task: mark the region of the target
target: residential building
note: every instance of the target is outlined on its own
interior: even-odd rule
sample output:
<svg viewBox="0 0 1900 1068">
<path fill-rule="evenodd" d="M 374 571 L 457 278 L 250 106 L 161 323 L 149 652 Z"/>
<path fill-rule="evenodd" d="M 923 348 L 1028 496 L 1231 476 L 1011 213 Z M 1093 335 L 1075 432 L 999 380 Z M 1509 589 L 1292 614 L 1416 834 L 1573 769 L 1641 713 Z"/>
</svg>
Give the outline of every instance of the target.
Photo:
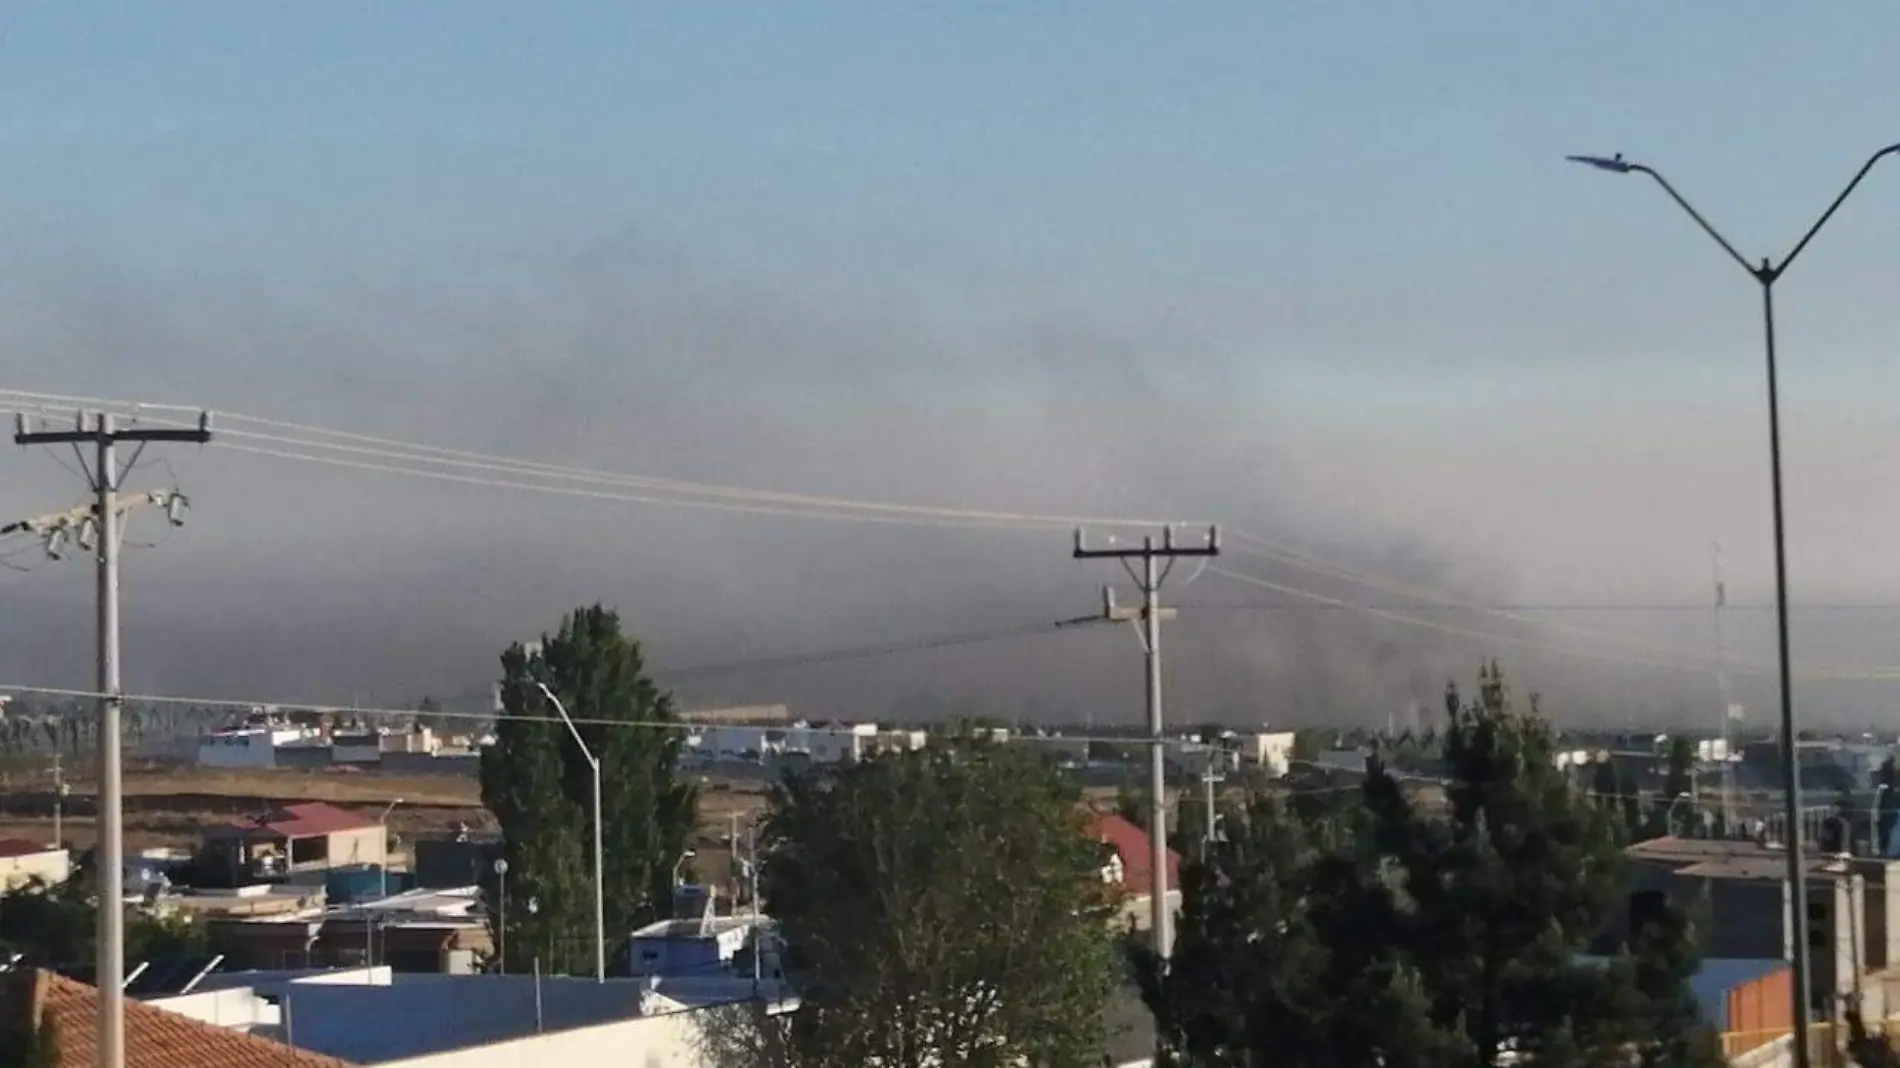
<svg viewBox="0 0 1900 1068">
<path fill-rule="evenodd" d="M 1784 959 L 1792 953 L 1792 927 L 1786 851 L 1745 841 L 1665 837 L 1629 847 L 1631 886 L 1628 911 L 1605 937 L 1620 938 L 1664 901 L 1707 901 L 1710 915 L 1703 949 L 1710 958 Z M 1809 998 L 1819 1019 L 1838 1018 L 1843 1010 L 1858 1003 L 1869 1018 L 1883 1018 L 1900 1005 L 1900 861 L 1835 856 L 1816 852 L 1802 858 L 1807 885 L 1808 932 L 1811 967 Z"/>
<path fill-rule="evenodd" d="M 418 887 L 449 888 L 470 885 L 483 885 L 494 880 L 493 863 L 502 857 L 504 843 L 498 834 L 477 835 L 459 834 L 451 838 L 417 838 L 410 842 L 412 872 Z"/>
<path fill-rule="evenodd" d="M 69 852 L 63 848 L 14 838 L 0 838 L 0 894 L 36 880 L 49 886 L 63 884 L 71 875 L 71 861 Z"/>
<path fill-rule="evenodd" d="M 248 820 L 206 828 L 202 833 L 199 861 L 204 868 L 229 876 L 229 885 L 242 885 L 258 878 L 317 873 L 336 867 L 367 864 L 382 865 L 388 863 L 387 830 L 374 816 L 319 802 L 285 805 Z"/>
<path fill-rule="evenodd" d="M 760 975 L 777 977 L 777 952 L 770 933 L 776 928 L 770 919 L 757 914 L 717 915 L 715 907 L 715 893 L 709 888 L 689 884 L 674 888 L 672 918 L 642 927 L 629 937 L 629 972 L 638 977 L 676 978 L 735 974 L 735 962 L 758 953 Z"/>
<path fill-rule="evenodd" d="M 874 742 L 874 750 L 879 753 L 902 753 L 919 751 L 927 747 L 928 741 L 928 732 L 921 729 L 905 728 L 878 729 Z"/>
<path fill-rule="evenodd" d="M 705 1036 L 726 1021 L 720 1010 L 782 1012 L 797 1007 L 784 984 L 770 983 L 755 1000 L 749 978 L 609 980 L 514 975 L 430 976 L 396 974 L 383 986 L 299 981 L 284 985 L 280 998 L 289 1039 L 300 1048 L 383 1068 L 513 1068 L 522 1064 L 578 1068 L 637 1065 L 647 1068 L 717 1068 L 705 1053 Z"/>
<path fill-rule="evenodd" d="M 782 704 L 681 711 L 680 717 L 684 722 L 700 724 L 785 724 L 790 722 L 791 716 L 788 707 Z"/>
<path fill-rule="evenodd" d="M 351 1068 L 350 1062 L 313 1051 L 299 1050 L 240 1029 L 221 1027 L 129 998 L 124 1004 L 125 1068 L 186 1068 L 215 1065 L 219 1068 Z M 98 1008 L 97 990 L 92 986 L 45 971 L 31 970 L 0 974 L 0 1011 L 9 1023 L 51 1036 L 58 1068 L 92 1068 L 97 1059 L 96 1028 Z"/>
<path fill-rule="evenodd" d="M 380 763 L 383 752 L 383 733 L 374 729 L 335 730 L 330 737 L 330 759 L 333 764 L 346 764 L 359 765 Z"/>
<path fill-rule="evenodd" d="M 873 753 L 880 733 L 875 723 L 855 724 L 832 723 L 802 729 L 803 741 L 802 750 L 808 754 L 814 763 L 844 763 L 858 761 Z"/>
<path fill-rule="evenodd" d="M 380 750 L 384 755 L 397 753 L 434 756 L 440 749 L 442 743 L 433 730 L 426 726 L 417 724 L 408 730 L 387 732 L 381 735 L 379 741 Z"/>
<path fill-rule="evenodd" d="M 278 766 L 277 749 L 311 737 L 309 732 L 302 729 L 278 726 L 261 725 L 239 727 L 213 732 L 200 737 L 197 752 L 197 764 L 207 767 L 234 768 L 266 768 Z"/>
<path fill-rule="evenodd" d="M 225 915 L 209 921 L 208 927 L 234 968 L 275 969 L 383 965 L 404 974 L 469 974 L 494 951 L 491 934 L 480 908 L 480 890 L 471 886 L 445 890 L 417 889 L 334 909 L 321 903 L 297 909 L 246 916 Z"/>
<path fill-rule="evenodd" d="M 1242 761 L 1255 766 L 1274 779 L 1284 776 L 1289 770 L 1296 738 L 1295 731 L 1261 732 L 1238 736 L 1236 740 Z"/>
<path fill-rule="evenodd" d="M 1092 818 L 1087 829 L 1088 835 L 1105 845 L 1103 880 L 1115 887 L 1113 892 L 1121 904 L 1118 921 L 1132 925 L 1136 930 L 1147 930 L 1152 922 L 1152 898 L 1154 886 L 1151 837 L 1142 829 L 1118 814 L 1101 812 Z M 1171 912 L 1180 908 L 1180 855 L 1168 850 L 1166 879 L 1168 902 Z"/>
</svg>

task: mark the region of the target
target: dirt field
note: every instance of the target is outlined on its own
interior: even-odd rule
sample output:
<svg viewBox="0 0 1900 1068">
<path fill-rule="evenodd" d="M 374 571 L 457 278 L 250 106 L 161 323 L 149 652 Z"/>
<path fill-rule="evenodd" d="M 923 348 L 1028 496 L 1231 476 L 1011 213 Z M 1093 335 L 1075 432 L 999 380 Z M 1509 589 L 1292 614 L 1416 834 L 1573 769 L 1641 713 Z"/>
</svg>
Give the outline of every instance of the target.
<svg viewBox="0 0 1900 1068">
<path fill-rule="evenodd" d="M 132 767 L 125 774 L 125 833 L 128 850 L 195 845 L 202 826 L 253 816 L 277 802 L 322 801 L 379 814 L 394 801 L 387 823 L 400 842 L 418 837 L 447 836 L 463 824 L 478 832 L 497 828 L 480 801 L 478 782 L 472 777 L 415 775 L 397 776 L 346 770 L 261 769 L 251 770 Z M 742 841 L 749 822 L 765 808 L 765 794 L 760 785 L 702 779 L 698 834 L 691 866 L 697 878 L 725 890 L 734 876 L 728 839 L 736 818 Z M 0 777 L 0 836 L 50 842 L 53 837 L 53 779 L 44 771 Z M 71 792 L 64 809 L 61 833 L 71 846 L 89 849 L 97 839 L 93 820 L 95 785 L 89 778 L 69 775 L 66 780 Z M 1098 804 L 1113 799 L 1113 789 L 1090 789 L 1090 800 Z"/>
<path fill-rule="evenodd" d="M 452 834 L 461 823 L 476 831 L 493 831 L 496 825 L 480 802 L 478 781 L 471 777 L 411 775 L 395 776 L 340 770 L 259 769 L 251 770 L 134 767 L 127 770 L 124 781 L 126 842 L 129 850 L 195 845 L 201 826 L 253 816 L 276 802 L 322 801 L 379 814 L 394 801 L 387 823 L 399 839 Z M 699 878 L 724 887 L 729 876 L 729 851 L 725 842 L 736 814 L 741 828 L 764 807 L 764 795 L 757 786 L 703 781 L 699 833 L 693 866 Z M 48 772 L 9 775 L 0 787 L 0 836 L 51 841 L 53 834 L 53 780 Z M 89 848 L 96 839 L 93 816 L 96 785 L 89 779 L 70 775 L 61 833 L 75 848 Z"/>
</svg>

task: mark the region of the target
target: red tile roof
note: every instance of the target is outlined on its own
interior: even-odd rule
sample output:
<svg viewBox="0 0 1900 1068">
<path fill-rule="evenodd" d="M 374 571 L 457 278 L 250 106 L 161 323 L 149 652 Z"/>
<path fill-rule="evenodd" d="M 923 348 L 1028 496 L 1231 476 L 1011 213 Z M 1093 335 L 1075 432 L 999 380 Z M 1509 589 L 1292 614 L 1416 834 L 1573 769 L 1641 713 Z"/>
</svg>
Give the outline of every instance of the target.
<svg viewBox="0 0 1900 1068">
<path fill-rule="evenodd" d="M 1120 860 L 1123 870 L 1123 885 L 1130 894 L 1151 895 L 1153 890 L 1151 855 L 1152 840 L 1146 832 L 1122 816 L 1112 813 L 1101 813 L 1092 817 L 1088 826 L 1089 835 L 1113 847 Z M 1179 854 L 1170 849 L 1167 853 L 1167 885 L 1170 890 L 1178 890 L 1181 858 Z"/>
<path fill-rule="evenodd" d="M 13 858 L 51 852 L 58 848 L 42 843 L 38 843 L 16 838 L 0 838 L 0 858 Z"/>
<path fill-rule="evenodd" d="M 320 802 L 311 802 L 285 805 L 255 819 L 238 822 L 239 827 L 260 828 L 282 838 L 303 838 L 364 829 L 378 826 L 378 821 L 369 815 Z"/>
<path fill-rule="evenodd" d="M 238 1031 L 211 1025 L 129 999 L 125 1001 L 125 1068 L 352 1068 L 348 1063 Z M 52 1022 L 58 1068 L 91 1068 L 96 1059 L 97 990 L 93 987 L 43 970 L 12 976 L 0 1008 L 11 1020 L 31 1020 L 36 1028 Z"/>
</svg>

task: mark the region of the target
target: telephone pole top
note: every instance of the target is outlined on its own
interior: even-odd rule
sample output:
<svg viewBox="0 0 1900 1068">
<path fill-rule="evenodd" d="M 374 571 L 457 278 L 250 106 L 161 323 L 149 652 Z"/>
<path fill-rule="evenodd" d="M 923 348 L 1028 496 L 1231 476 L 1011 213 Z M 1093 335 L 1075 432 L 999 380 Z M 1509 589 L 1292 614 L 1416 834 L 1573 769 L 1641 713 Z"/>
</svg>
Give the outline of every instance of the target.
<svg viewBox="0 0 1900 1068">
<path fill-rule="evenodd" d="M 39 430 L 25 414 L 18 415 L 14 442 L 21 446 L 71 444 L 84 465 L 83 445 L 92 445 L 95 460 L 85 473 L 96 499 L 91 507 L 12 526 L 46 535 L 49 554 L 57 556 L 57 541 L 76 525 L 82 547 L 89 540 L 96 559 L 99 721 L 99 828 L 95 867 L 98 888 L 96 985 L 98 990 L 98 1068 L 125 1068 L 124 999 L 124 963 L 123 829 L 119 607 L 119 564 L 122 513 L 138 501 L 118 502 L 120 484 L 150 442 L 208 443 L 211 438 L 209 412 L 201 413 L 196 429 L 117 427 L 112 412 L 79 414 L 71 430 Z M 182 494 L 147 494 L 147 501 L 165 503 L 172 523 L 181 523 Z M 121 471 L 116 449 L 121 442 L 135 446 L 131 459 Z"/>
<path fill-rule="evenodd" d="M 1165 747 L 1160 649 L 1160 623 L 1174 613 L 1159 604 L 1159 591 L 1179 557 L 1211 558 L 1220 555 L 1219 528 L 1210 526 L 1201 545 L 1178 544 L 1173 527 L 1166 527 L 1159 545 L 1153 536 L 1145 536 L 1139 546 L 1088 548 L 1082 529 L 1075 531 L 1073 554 L 1077 560 L 1115 559 L 1122 565 L 1143 595 L 1140 609 L 1118 609 L 1110 589 L 1104 588 L 1104 619 L 1137 623 L 1145 656 L 1147 703 L 1150 752 L 1151 925 L 1156 953 L 1164 963 L 1172 953 L 1171 918 L 1167 901 L 1168 892 Z M 1142 561 L 1138 572 L 1134 560 Z"/>
</svg>

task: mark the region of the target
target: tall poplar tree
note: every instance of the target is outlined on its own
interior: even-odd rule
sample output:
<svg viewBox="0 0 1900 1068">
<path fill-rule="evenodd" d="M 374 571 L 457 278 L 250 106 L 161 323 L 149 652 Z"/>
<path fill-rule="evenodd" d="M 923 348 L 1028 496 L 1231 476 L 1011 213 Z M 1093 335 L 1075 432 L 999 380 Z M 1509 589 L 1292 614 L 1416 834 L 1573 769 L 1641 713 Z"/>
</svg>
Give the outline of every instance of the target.
<svg viewBox="0 0 1900 1068">
<path fill-rule="evenodd" d="M 502 656 L 501 704 L 495 744 L 482 753 L 482 798 L 502 826 L 508 863 L 507 950 L 511 970 L 538 956 L 552 956 L 549 967 L 581 972 L 591 963 L 593 946 L 592 772 L 581 749 L 537 684 L 544 683 L 564 704 L 588 750 L 601 760 L 605 920 L 610 958 L 632 929 L 668 914 L 671 875 L 686 850 L 696 816 L 697 790 L 677 773 L 683 738 L 673 700 L 646 676 L 639 644 L 624 634 L 617 613 L 598 605 L 575 610 L 534 649 L 515 643 Z"/>
</svg>

